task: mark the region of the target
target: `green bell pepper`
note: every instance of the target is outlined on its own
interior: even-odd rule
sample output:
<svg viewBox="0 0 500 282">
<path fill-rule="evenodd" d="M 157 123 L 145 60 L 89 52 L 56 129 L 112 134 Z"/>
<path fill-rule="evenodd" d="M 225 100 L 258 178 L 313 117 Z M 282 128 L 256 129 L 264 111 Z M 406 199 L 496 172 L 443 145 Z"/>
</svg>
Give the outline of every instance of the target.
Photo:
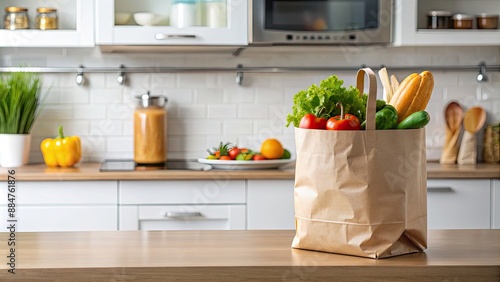
<svg viewBox="0 0 500 282">
<path fill-rule="evenodd" d="M 398 115 L 397 111 L 392 105 L 386 104 L 381 109 L 377 111 L 375 116 L 376 122 L 376 129 L 378 130 L 382 130 L 393 129 L 397 126 L 398 122 Z M 361 129 L 365 129 L 366 125 L 366 121 L 364 121 L 361 125 Z"/>
</svg>

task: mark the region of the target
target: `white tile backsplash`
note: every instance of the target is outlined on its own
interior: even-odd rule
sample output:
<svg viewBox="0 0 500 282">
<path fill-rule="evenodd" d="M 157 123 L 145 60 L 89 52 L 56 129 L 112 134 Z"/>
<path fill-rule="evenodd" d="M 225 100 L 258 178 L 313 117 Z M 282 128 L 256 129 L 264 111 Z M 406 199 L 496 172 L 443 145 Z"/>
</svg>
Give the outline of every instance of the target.
<svg viewBox="0 0 500 282">
<path fill-rule="evenodd" d="M 91 89 L 90 92 L 90 103 L 93 104 L 102 104 L 121 103 L 122 97 L 122 93 L 121 89 L 111 89 L 101 88 L 97 88 L 95 89 Z"/>
<path fill-rule="evenodd" d="M 72 110 L 72 118 L 75 119 L 80 119 L 84 120 L 91 119 L 104 119 L 106 115 L 106 106 L 104 105 L 98 105 L 96 104 L 90 105 L 74 104 Z"/>
<path fill-rule="evenodd" d="M 168 158 L 197 158 L 206 156 L 206 149 L 217 145 L 221 141 L 227 141 L 258 150 L 263 139 L 277 137 L 294 154 L 294 127 L 285 127 L 287 113 L 291 112 L 294 94 L 335 73 L 347 85 L 355 85 L 355 72 L 345 71 L 309 71 L 282 73 L 244 73 L 242 86 L 235 83 L 236 73 L 156 73 L 147 71 L 143 73 L 127 73 L 127 85 L 119 85 L 116 80 L 118 73 L 85 73 L 88 84 L 81 86 L 75 84 L 75 74 L 44 73 L 44 90 L 51 89 L 43 110 L 34 126 L 31 162 L 42 161 L 38 146 L 43 138 L 56 136 L 58 124 L 64 125 L 66 134 L 82 136 L 84 161 L 99 161 L 106 158 L 133 158 L 133 128 L 132 119 L 136 101 L 134 97 L 150 90 L 153 95 L 164 95 L 168 97 Z M 248 67 L 270 66 L 277 67 L 351 66 L 358 67 L 362 65 L 377 66 L 477 65 L 482 61 L 491 64 L 500 64 L 500 47 L 397 47 L 385 48 L 377 47 L 355 47 L 325 48 L 321 52 L 307 53 L 287 50 L 282 52 L 246 51 L 238 57 L 228 55 L 172 54 L 102 54 L 98 48 L 55 49 L 7 48 L 0 49 L 2 66 L 68 66 L 117 67 L 122 64 L 128 67 L 197 67 L 234 67 L 238 64 Z M 465 109 L 480 104 L 488 111 L 488 122 L 500 121 L 500 72 L 488 72 L 490 82 L 478 84 L 475 71 L 434 71 L 435 89 L 427 109 L 431 115 L 431 122 L 426 128 L 426 140 L 429 159 L 438 159 L 444 137 L 443 109 L 450 100 L 458 100 Z M 412 71 L 393 71 L 389 68 L 389 74 L 395 74 L 400 82 Z M 378 80 L 379 99 L 382 97 L 381 84 Z"/>
<path fill-rule="evenodd" d="M 207 117 L 211 119 L 217 118 L 226 119 L 236 118 L 237 114 L 236 107 L 233 106 L 235 105 L 208 105 L 208 115 Z"/>
</svg>

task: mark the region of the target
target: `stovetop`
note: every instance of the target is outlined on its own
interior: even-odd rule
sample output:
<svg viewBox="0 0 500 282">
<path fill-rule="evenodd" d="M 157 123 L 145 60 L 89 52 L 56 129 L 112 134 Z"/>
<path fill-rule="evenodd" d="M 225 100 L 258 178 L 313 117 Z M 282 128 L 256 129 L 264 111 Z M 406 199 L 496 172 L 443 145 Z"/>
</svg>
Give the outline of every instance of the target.
<svg viewBox="0 0 500 282">
<path fill-rule="evenodd" d="M 133 160 L 129 159 L 108 159 L 110 160 L 105 160 L 101 163 L 100 172 L 121 171 L 134 171 L 157 170 L 186 170 L 203 171 L 207 171 L 212 169 L 212 165 L 198 163 L 197 161 L 191 160 L 169 160 L 164 163 L 160 164 L 149 165 L 137 164 Z"/>
</svg>

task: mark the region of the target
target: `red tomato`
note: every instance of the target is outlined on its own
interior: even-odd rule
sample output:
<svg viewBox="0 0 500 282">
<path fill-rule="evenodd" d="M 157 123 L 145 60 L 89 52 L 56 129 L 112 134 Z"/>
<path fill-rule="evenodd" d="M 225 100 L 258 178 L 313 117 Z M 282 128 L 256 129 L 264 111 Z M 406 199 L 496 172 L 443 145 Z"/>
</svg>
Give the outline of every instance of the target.
<svg viewBox="0 0 500 282">
<path fill-rule="evenodd" d="M 326 128 L 328 130 L 360 130 L 360 124 L 359 120 L 356 116 L 349 114 L 345 114 L 343 119 L 340 118 L 340 114 L 339 116 L 332 117 L 327 121 Z"/>
<path fill-rule="evenodd" d="M 239 148 L 235 147 L 233 147 L 229 152 L 229 157 L 233 160 L 235 160 L 237 155 L 242 151 Z"/>
<path fill-rule="evenodd" d="M 222 156 L 218 159 L 221 160 L 230 160 L 232 159 L 228 156 Z"/>
<path fill-rule="evenodd" d="M 299 128 L 312 129 L 326 129 L 326 123 L 327 123 L 326 119 L 317 117 L 313 114 L 308 114 L 304 115 L 299 124 Z"/>
<path fill-rule="evenodd" d="M 257 161 L 261 160 L 265 160 L 265 159 L 262 155 L 256 154 L 252 157 L 252 160 Z"/>
</svg>

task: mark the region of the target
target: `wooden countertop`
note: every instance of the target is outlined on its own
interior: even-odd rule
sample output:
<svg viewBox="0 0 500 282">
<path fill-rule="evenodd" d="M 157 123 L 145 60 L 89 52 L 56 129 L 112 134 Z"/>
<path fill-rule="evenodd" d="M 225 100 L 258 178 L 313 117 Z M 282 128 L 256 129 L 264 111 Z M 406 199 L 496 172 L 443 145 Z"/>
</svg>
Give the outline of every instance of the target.
<svg viewBox="0 0 500 282">
<path fill-rule="evenodd" d="M 27 281 L 32 278 L 41 281 L 161 281 L 172 280 L 193 281 L 197 280 L 226 281 L 253 280 L 312 281 L 324 280 L 329 281 L 500 281 L 500 230 L 430 230 L 428 234 L 428 250 L 422 253 L 412 254 L 378 260 L 295 249 L 290 247 L 294 234 L 293 230 L 280 231 L 132 231 L 15 233 L 16 275 L 8 272 L 7 256 L 9 255 L 7 247 L 0 248 L 0 256 L 3 261 L 0 265 L 0 281 Z M 5 245 L 11 235 L 3 231 L 0 236 Z"/>
<path fill-rule="evenodd" d="M 170 170 L 134 171 L 122 172 L 99 172 L 100 163 L 83 163 L 75 168 L 50 168 L 42 164 L 37 164 L 27 165 L 16 169 L 16 179 L 29 181 L 64 180 L 183 180 L 208 179 L 294 179 L 295 172 L 293 167 L 286 169 L 252 170 L 231 170 L 192 171 Z M 500 179 L 500 165 L 496 164 L 480 164 L 467 166 L 449 165 L 444 166 L 437 163 L 427 163 L 428 179 L 443 178 L 470 179 L 489 179 L 493 178 Z M 7 175 L 7 168 L 0 168 L 0 179 L 6 179 Z"/>
</svg>

